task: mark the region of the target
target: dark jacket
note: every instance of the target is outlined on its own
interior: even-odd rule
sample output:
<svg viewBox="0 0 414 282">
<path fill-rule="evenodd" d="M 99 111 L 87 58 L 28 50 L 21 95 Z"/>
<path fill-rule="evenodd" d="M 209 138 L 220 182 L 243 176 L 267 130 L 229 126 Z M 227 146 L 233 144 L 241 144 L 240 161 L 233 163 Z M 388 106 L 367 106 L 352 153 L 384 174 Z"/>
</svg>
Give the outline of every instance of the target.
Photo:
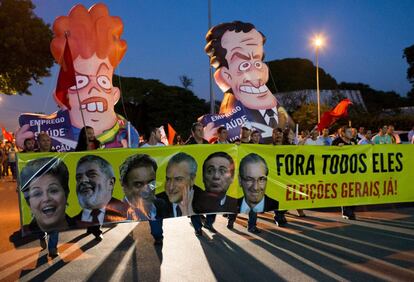
<svg viewBox="0 0 414 282">
<path fill-rule="evenodd" d="M 264 202 L 264 208 L 263 212 L 269 211 L 278 210 L 278 201 L 275 200 L 271 198 L 266 195 L 264 197 L 265 201 Z M 243 198 L 239 198 L 237 201 L 238 207 L 238 212 L 240 212 L 241 207 L 244 197 Z"/>
<path fill-rule="evenodd" d="M 106 206 L 105 209 L 104 222 L 103 220 L 104 225 L 106 223 L 123 221 L 127 220 L 127 216 L 129 209 L 131 209 L 129 205 L 115 198 L 111 198 L 111 199 Z M 93 225 L 93 223 L 91 222 L 86 222 L 82 221 L 82 211 L 81 212 L 73 218 L 76 222 L 76 227 L 81 228 L 87 227 Z"/>
</svg>

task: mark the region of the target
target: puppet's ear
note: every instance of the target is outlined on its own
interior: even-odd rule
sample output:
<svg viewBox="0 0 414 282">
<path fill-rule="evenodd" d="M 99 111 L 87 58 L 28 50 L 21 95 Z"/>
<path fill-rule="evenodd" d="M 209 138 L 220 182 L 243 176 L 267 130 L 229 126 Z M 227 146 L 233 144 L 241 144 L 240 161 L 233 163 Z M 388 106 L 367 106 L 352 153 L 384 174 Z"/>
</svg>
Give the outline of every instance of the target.
<svg viewBox="0 0 414 282">
<path fill-rule="evenodd" d="M 113 97 L 114 103 L 113 103 L 114 105 L 119 101 L 120 97 L 120 89 L 117 87 L 113 87 L 112 91 L 113 93 Z"/>
<path fill-rule="evenodd" d="M 223 92 L 224 93 L 228 91 L 231 87 L 231 83 L 232 77 L 227 68 L 228 67 L 220 67 L 219 69 L 215 71 L 214 76 L 216 83 Z"/>
</svg>

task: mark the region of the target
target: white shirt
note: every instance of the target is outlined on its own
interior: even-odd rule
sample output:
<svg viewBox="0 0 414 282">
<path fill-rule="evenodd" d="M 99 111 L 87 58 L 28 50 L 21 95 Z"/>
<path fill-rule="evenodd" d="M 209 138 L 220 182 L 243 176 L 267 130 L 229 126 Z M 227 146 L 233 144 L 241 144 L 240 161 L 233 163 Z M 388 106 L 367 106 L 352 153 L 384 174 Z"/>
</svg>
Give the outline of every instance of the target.
<svg viewBox="0 0 414 282">
<path fill-rule="evenodd" d="M 188 209 L 189 213 L 188 215 L 192 215 L 193 214 L 192 205 L 192 201 L 194 193 L 194 190 L 191 188 L 189 191 L 189 205 Z M 173 211 L 173 212 L 174 217 L 177 217 L 177 212 L 176 208 L 180 205 L 176 203 L 172 203 Z M 181 211 L 182 213 L 182 216 L 186 216 L 187 215 L 183 213 L 183 211 Z"/>
<path fill-rule="evenodd" d="M 92 210 L 88 209 L 83 209 L 82 216 L 81 220 L 84 222 L 92 222 L 92 216 L 91 214 Z M 100 208 L 102 209 L 98 209 L 101 211 L 99 215 L 98 216 L 99 223 L 102 225 L 104 221 L 105 212 L 105 208 Z"/>
<path fill-rule="evenodd" d="M 263 212 L 264 210 L 264 202 L 265 198 L 263 197 L 262 199 L 257 205 L 253 207 L 253 211 L 257 213 L 258 212 Z M 251 209 L 247 203 L 244 197 L 242 203 L 242 204 L 240 208 L 240 213 L 249 213 Z"/>
<path fill-rule="evenodd" d="M 158 143 L 155 145 L 151 145 L 147 143 L 144 143 L 141 147 L 141 148 L 146 147 L 153 147 L 164 146 L 166 145 L 162 143 Z"/>
</svg>

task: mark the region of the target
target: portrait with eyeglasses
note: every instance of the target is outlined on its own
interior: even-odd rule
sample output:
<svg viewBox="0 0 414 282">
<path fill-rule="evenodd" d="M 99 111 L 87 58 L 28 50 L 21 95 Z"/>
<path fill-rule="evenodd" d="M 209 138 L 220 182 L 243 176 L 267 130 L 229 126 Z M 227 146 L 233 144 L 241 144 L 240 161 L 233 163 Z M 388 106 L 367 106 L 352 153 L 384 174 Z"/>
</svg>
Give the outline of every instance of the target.
<svg viewBox="0 0 414 282">
<path fill-rule="evenodd" d="M 244 197 L 238 201 L 239 205 L 239 211 L 242 213 L 247 213 L 251 210 L 257 212 L 261 212 L 278 209 L 278 201 L 275 200 L 269 197 L 265 194 L 268 181 L 268 167 L 266 161 L 259 155 L 254 153 L 250 153 L 241 160 L 239 168 L 239 182 L 243 191 Z"/>
</svg>

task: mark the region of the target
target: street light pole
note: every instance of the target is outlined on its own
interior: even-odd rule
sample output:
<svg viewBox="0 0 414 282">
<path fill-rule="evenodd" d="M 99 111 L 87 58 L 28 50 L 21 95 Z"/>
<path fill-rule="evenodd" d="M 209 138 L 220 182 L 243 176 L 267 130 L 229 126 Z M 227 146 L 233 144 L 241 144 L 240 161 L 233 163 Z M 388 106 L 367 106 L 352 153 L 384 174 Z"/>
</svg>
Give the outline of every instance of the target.
<svg viewBox="0 0 414 282">
<path fill-rule="evenodd" d="M 317 92 L 317 102 L 318 120 L 318 125 L 320 122 L 320 97 L 319 80 L 319 71 L 318 56 L 319 46 L 316 46 L 316 74 Z"/>
<path fill-rule="evenodd" d="M 317 101 L 318 121 L 318 125 L 320 122 L 320 98 L 319 79 L 319 49 L 323 46 L 324 42 L 324 38 L 322 36 L 318 35 L 313 39 L 313 44 L 315 48 L 316 58 L 316 74 L 317 94 Z"/>
<path fill-rule="evenodd" d="M 213 70 L 209 60 L 209 81 L 210 99 L 210 114 L 214 114 L 215 112 L 215 97 L 213 87 Z M 208 0 L 208 29 L 210 30 L 212 25 L 211 20 L 211 0 Z"/>
</svg>

